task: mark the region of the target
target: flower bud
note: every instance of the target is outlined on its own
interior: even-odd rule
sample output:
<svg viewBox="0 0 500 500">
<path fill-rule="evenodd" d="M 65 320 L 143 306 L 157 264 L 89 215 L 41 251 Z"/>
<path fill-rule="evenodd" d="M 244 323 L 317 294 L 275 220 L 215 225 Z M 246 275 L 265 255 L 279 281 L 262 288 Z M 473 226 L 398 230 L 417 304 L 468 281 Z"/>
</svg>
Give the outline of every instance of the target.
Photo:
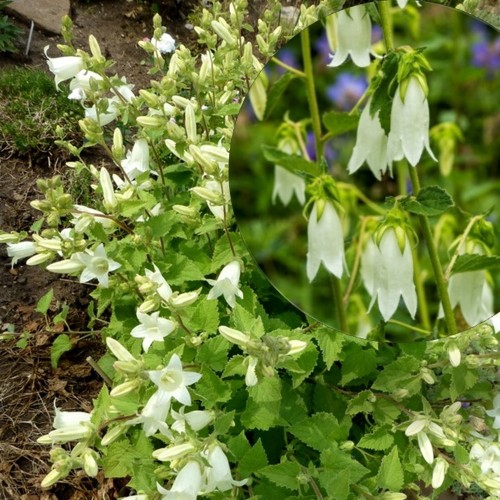
<svg viewBox="0 0 500 500">
<path fill-rule="evenodd" d="M 237 330 L 224 326 L 220 326 L 219 331 L 223 336 L 227 340 L 232 343 L 233 343 L 242 347 L 246 347 L 250 341 L 250 337 L 243 333 Z"/>
<path fill-rule="evenodd" d="M 188 99 L 184 97 L 177 95 L 176 95 L 172 97 L 172 101 L 173 101 L 175 105 L 183 109 L 193 105 L 193 103 Z"/>
<path fill-rule="evenodd" d="M 125 149 L 123 143 L 123 139 L 121 131 L 119 128 L 115 128 L 113 136 L 113 144 L 111 149 L 114 158 L 116 162 L 121 162 L 125 156 Z"/>
<path fill-rule="evenodd" d="M 192 143 L 196 143 L 198 139 L 196 131 L 197 129 L 196 123 L 196 119 L 193 105 L 190 102 L 185 109 L 185 125 L 186 133 L 188 141 Z"/>
<path fill-rule="evenodd" d="M 455 342 L 452 341 L 448 343 L 447 350 L 448 355 L 450 363 L 453 367 L 458 367 L 460 364 L 461 358 L 461 354 L 460 350 Z"/>
<path fill-rule="evenodd" d="M 224 202 L 222 194 L 203 187 L 198 186 L 190 189 L 195 195 L 204 200 L 213 203 L 217 205 L 222 205 Z"/>
<path fill-rule="evenodd" d="M 113 442 L 124 433 L 127 429 L 127 427 L 123 425 L 116 425 L 107 431 L 107 432 L 103 437 L 101 441 L 101 445 L 103 446 L 107 446 Z"/>
<path fill-rule="evenodd" d="M 35 255 L 31 257 L 26 261 L 26 265 L 33 266 L 39 265 L 45 262 L 46 262 L 54 257 L 54 254 L 50 252 L 44 252 Z"/>
<path fill-rule="evenodd" d="M 101 63 L 105 61 L 105 59 L 102 54 L 100 47 L 94 35 L 90 35 L 89 38 L 89 47 L 91 52 L 93 56 L 96 60 L 97 62 Z"/>
<path fill-rule="evenodd" d="M 97 454 L 94 450 L 88 449 L 83 453 L 83 467 L 85 471 L 88 476 L 93 477 L 97 476 L 98 472 L 98 465 L 96 459 Z"/>
<path fill-rule="evenodd" d="M 290 349 L 289 350 L 287 354 L 288 355 L 294 355 L 302 352 L 307 346 L 307 342 L 299 340 L 289 340 Z"/>
<path fill-rule="evenodd" d="M 190 305 L 194 303 L 198 298 L 201 291 L 201 288 L 195 291 L 178 294 L 178 292 L 173 293 L 169 298 L 167 302 L 169 306 L 170 306 L 174 309 L 181 309 Z"/>
<path fill-rule="evenodd" d="M 141 304 L 138 309 L 140 313 L 148 313 L 156 310 L 159 306 L 158 302 L 156 298 L 150 298 L 152 299 L 148 299 Z"/>
<path fill-rule="evenodd" d="M 236 38 L 231 34 L 229 30 L 229 26 L 225 20 L 220 16 L 218 21 L 212 21 L 211 26 L 214 32 L 223 40 L 229 45 L 232 46 L 236 44 Z"/>
<path fill-rule="evenodd" d="M 181 205 L 173 205 L 172 208 L 175 212 L 186 217 L 191 218 L 195 218 L 198 214 L 197 210 L 194 207 Z"/>
<path fill-rule="evenodd" d="M 202 152 L 197 146 L 191 144 L 189 147 L 189 151 L 193 158 L 195 162 L 199 164 L 202 168 L 205 174 L 211 175 L 215 173 L 217 169 L 217 164 L 205 155 Z"/>
<path fill-rule="evenodd" d="M 141 383 L 140 379 L 134 379 L 120 384 L 111 390 L 110 396 L 115 397 L 122 396 L 134 391 L 140 387 Z M 126 364 L 123 362 L 118 362 L 120 361 L 114 363 L 114 367 L 118 363 Z"/>
<path fill-rule="evenodd" d="M 410 424 L 406 430 L 405 433 L 406 436 L 410 436 L 415 435 L 422 431 L 426 426 L 426 420 L 422 419 L 417 419 Z"/>
<path fill-rule="evenodd" d="M 165 125 L 165 119 L 160 115 L 155 115 L 153 116 L 143 116 L 137 117 L 136 122 L 141 126 L 145 128 L 157 128 L 164 127 Z"/>
<path fill-rule="evenodd" d="M 19 239 L 19 237 L 18 233 L 12 232 L 10 233 L 4 233 L 0 234 L 0 243 L 17 243 Z"/>
<path fill-rule="evenodd" d="M 339 448 L 342 450 L 346 451 L 350 451 L 354 448 L 355 444 L 353 441 L 348 440 L 343 443 L 342 444 Z"/>
<path fill-rule="evenodd" d="M 181 458 L 190 453 L 196 450 L 195 446 L 190 443 L 184 443 L 179 445 L 175 445 L 167 448 L 157 449 L 152 453 L 153 457 L 160 461 L 170 461 L 175 460 Z"/>
<path fill-rule="evenodd" d="M 256 117 L 261 121 L 263 121 L 267 103 L 267 94 L 265 82 L 265 75 L 262 71 L 254 81 L 250 89 L 249 96 L 252 107 Z"/>
<path fill-rule="evenodd" d="M 46 267 L 47 270 L 52 272 L 64 274 L 69 274 L 73 273 L 78 272 L 83 269 L 84 265 L 80 262 L 74 259 L 68 259 L 60 261 L 51 264 Z"/>
<path fill-rule="evenodd" d="M 133 361 L 117 361 L 112 364 L 115 369 L 123 374 L 131 376 L 136 375 L 143 370 L 143 362 L 134 359 Z M 116 387 L 113 391 L 119 387 L 124 384 L 120 384 L 122 385 Z M 113 393 L 114 396 L 119 394 Z"/>
<path fill-rule="evenodd" d="M 107 337 L 106 340 L 107 347 L 111 350 L 112 353 L 118 360 L 126 362 L 135 362 L 136 360 L 134 356 L 120 343 L 116 340 L 111 337 Z"/>
<path fill-rule="evenodd" d="M 159 100 L 158 96 L 146 90 L 142 89 L 139 92 L 140 96 L 144 99 L 145 103 L 151 108 L 157 108 L 159 105 Z"/>
</svg>

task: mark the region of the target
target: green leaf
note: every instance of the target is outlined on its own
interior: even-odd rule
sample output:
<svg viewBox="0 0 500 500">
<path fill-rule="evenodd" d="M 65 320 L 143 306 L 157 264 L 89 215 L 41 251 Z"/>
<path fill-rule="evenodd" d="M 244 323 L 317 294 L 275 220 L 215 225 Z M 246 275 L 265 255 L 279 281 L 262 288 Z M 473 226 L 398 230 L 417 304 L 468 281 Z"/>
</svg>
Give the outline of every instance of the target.
<svg viewBox="0 0 500 500">
<path fill-rule="evenodd" d="M 274 147 L 267 145 L 262 145 L 262 149 L 265 159 L 270 162 L 279 165 L 293 173 L 297 174 L 298 171 L 307 173 L 315 176 L 320 174 L 320 169 L 317 163 L 315 163 L 305 160 L 302 156 L 296 155 L 290 155 Z"/>
<path fill-rule="evenodd" d="M 343 355 L 345 358 L 341 368 L 342 378 L 339 384 L 345 386 L 350 382 L 364 377 L 365 376 L 376 370 L 377 362 L 376 351 L 365 349 L 361 346 L 351 344 L 343 351 Z"/>
<path fill-rule="evenodd" d="M 235 410 L 229 412 L 217 417 L 214 423 L 214 428 L 216 433 L 222 435 L 226 434 L 229 429 L 234 426 L 234 422 Z"/>
<path fill-rule="evenodd" d="M 68 335 L 64 334 L 60 334 L 56 339 L 52 345 L 50 354 L 51 360 L 51 364 L 52 368 L 56 368 L 58 364 L 60 358 L 62 354 L 72 349 L 73 345 Z"/>
<path fill-rule="evenodd" d="M 419 374 L 420 370 L 420 361 L 412 356 L 405 355 L 386 366 L 378 376 L 372 386 L 372 389 L 379 390 L 390 393 L 398 389 L 407 389 L 411 395 L 418 394 L 421 388 L 421 379 Z"/>
<path fill-rule="evenodd" d="M 163 213 L 159 215 L 150 217 L 145 224 L 145 227 L 151 228 L 152 237 L 156 239 L 160 238 L 168 234 L 173 225 L 177 221 L 177 217 L 175 211 L 168 211 L 170 212 Z"/>
<path fill-rule="evenodd" d="M 268 118 L 275 107 L 282 102 L 282 96 L 288 86 L 292 80 L 297 76 L 289 72 L 285 72 L 278 80 L 276 80 L 273 84 L 269 91 L 268 96 L 267 107 L 265 113 L 265 118 Z"/>
<path fill-rule="evenodd" d="M 339 360 L 339 354 L 341 353 L 344 340 L 344 335 L 326 326 L 318 328 L 314 333 L 314 336 L 317 340 L 320 348 L 322 352 L 324 361 L 329 370 L 335 361 Z"/>
<path fill-rule="evenodd" d="M 40 298 L 35 309 L 35 311 L 41 313 L 45 315 L 47 312 L 50 306 L 50 304 L 53 298 L 54 293 L 53 289 L 50 289 L 49 291 Z"/>
<path fill-rule="evenodd" d="M 204 331 L 211 334 L 216 333 L 219 325 L 219 316 L 217 300 L 207 300 L 205 297 L 201 297 L 195 305 L 190 306 L 187 310 L 183 320 L 188 329 L 195 332 Z M 189 309 L 189 314 L 186 313 Z"/>
<path fill-rule="evenodd" d="M 233 313 L 231 319 L 232 326 L 233 328 L 249 334 L 255 338 L 260 338 L 265 332 L 262 319 L 260 317 L 256 317 L 245 309 L 239 304 L 237 303 L 233 309 Z"/>
<path fill-rule="evenodd" d="M 331 111 L 323 114 L 323 122 L 325 126 L 328 130 L 332 136 L 336 136 L 354 130 L 357 126 L 359 119 L 359 115 L 350 115 L 349 113 L 336 111 Z"/>
<path fill-rule="evenodd" d="M 370 400 L 373 396 L 372 391 L 366 390 L 355 395 L 353 398 L 349 400 L 347 409 L 345 414 L 353 416 L 359 413 L 371 413 L 373 410 L 373 404 Z"/>
<path fill-rule="evenodd" d="M 268 459 L 261 441 L 259 437 L 259 439 L 251 449 L 247 451 L 239 461 L 239 470 L 242 477 L 246 477 L 260 470 L 268 464 Z"/>
<path fill-rule="evenodd" d="M 357 446 L 363 448 L 374 450 L 386 450 L 392 445 L 394 441 L 394 437 L 391 433 L 391 428 L 388 426 L 384 426 L 377 428 L 369 434 L 365 434 L 359 441 Z"/>
<path fill-rule="evenodd" d="M 60 323 L 64 323 L 66 321 L 67 315 L 69 311 L 69 306 L 66 304 L 64 304 L 60 312 L 55 316 L 54 317 L 52 321 L 53 321 L 54 325 L 56 325 Z"/>
<path fill-rule="evenodd" d="M 373 117 L 379 110 L 379 118 L 381 126 L 388 136 L 390 129 L 392 104 L 395 92 L 397 87 L 395 78 L 398 70 L 398 56 L 393 52 L 389 52 L 384 59 L 380 67 L 379 74 L 373 84 L 374 91 L 371 99 L 370 114 Z"/>
<path fill-rule="evenodd" d="M 221 336 L 217 336 L 209 339 L 202 344 L 198 349 L 196 359 L 198 362 L 207 364 L 211 369 L 218 372 L 223 371 L 226 365 L 228 352 L 231 346 L 229 342 Z M 208 301 L 204 301 L 205 304 Z"/>
<path fill-rule="evenodd" d="M 500 269 L 500 256 L 489 256 L 474 254 L 463 254 L 458 257 L 452 269 L 452 274 L 456 274 L 466 272 L 488 269 Z"/>
<path fill-rule="evenodd" d="M 315 450 L 322 451 L 328 448 L 333 441 L 340 441 L 346 439 L 351 425 L 349 419 L 344 419 L 341 424 L 333 414 L 324 412 L 320 412 L 315 414 L 309 418 L 303 420 L 290 428 L 290 432 L 301 441 Z"/>
<path fill-rule="evenodd" d="M 134 461 L 137 455 L 134 448 L 128 440 L 124 439 L 120 439 L 112 443 L 103 449 L 102 466 L 105 478 L 117 478 L 124 477 L 131 474 L 133 467 Z"/>
<path fill-rule="evenodd" d="M 258 474 L 265 477 L 277 485 L 292 490 L 297 490 L 299 487 L 299 483 L 297 478 L 301 471 L 299 464 L 295 462 L 290 462 L 286 461 L 275 465 L 270 465 L 260 470 Z"/>
<path fill-rule="evenodd" d="M 463 395 L 466 391 L 474 386 L 478 380 L 478 375 L 476 370 L 468 368 L 466 365 L 462 364 L 456 367 L 451 368 L 452 374 L 452 382 L 450 386 L 450 396 L 452 401 L 457 400 L 459 396 Z"/>
<path fill-rule="evenodd" d="M 218 109 L 216 113 L 214 113 L 214 115 L 219 116 L 228 116 L 237 115 L 241 109 L 241 103 L 229 103 Z"/>
<path fill-rule="evenodd" d="M 429 216 L 436 216 L 441 214 L 450 208 L 454 206 L 454 201 L 448 192 L 439 186 L 433 185 L 421 189 L 416 197 L 411 196 L 400 201 L 401 205 L 407 211 L 418 215 Z"/>
<path fill-rule="evenodd" d="M 260 380 L 256 386 L 249 388 L 249 397 L 245 410 L 241 416 L 241 421 L 244 426 L 251 429 L 256 429 L 267 430 L 273 426 L 280 420 L 281 392 L 281 383 L 280 378 L 276 377 L 267 377 Z"/>
<path fill-rule="evenodd" d="M 229 384 L 218 377 L 213 371 L 208 368 L 203 368 L 201 379 L 196 383 L 195 390 L 192 390 L 202 402 L 207 409 L 211 409 L 217 402 L 227 402 L 231 397 L 232 392 Z"/>
<path fill-rule="evenodd" d="M 165 274 L 165 277 L 170 285 L 182 285 L 187 281 L 204 281 L 205 277 L 197 262 L 191 260 L 179 253 L 169 252 L 168 256 L 168 260 L 171 266 Z"/>
<path fill-rule="evenodd" d="M 394 492 L 399 492 L 403 486 L 404 482 L 404 474 L 398 454 L 398 450 L 396 446 L 394 446 L 390 453 L 383 457 L 381 465 L 378 473 L 377 480 L 378 486 L 382 487 Z"/>
</svg>

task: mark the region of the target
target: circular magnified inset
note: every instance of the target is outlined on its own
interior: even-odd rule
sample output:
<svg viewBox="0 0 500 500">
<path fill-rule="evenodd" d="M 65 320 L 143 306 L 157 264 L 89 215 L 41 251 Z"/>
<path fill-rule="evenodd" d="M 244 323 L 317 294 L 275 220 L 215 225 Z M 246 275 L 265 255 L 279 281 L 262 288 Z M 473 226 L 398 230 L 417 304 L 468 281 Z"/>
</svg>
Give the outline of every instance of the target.
<svg viewBox="0 0 500 500">
<path fill-rule="evenodd" d="M 458 333 L 490 319 L 500 308 L 500 36 L 496 30 L 460 11 L 428 3 L 418 7 L 390 7 L 389 1 L 353 7 L 332 15 L 301 32 L 276 54 L 257 78 L 239 116 L 231 147 L 230 166 L 230 190 L 237 221 L 247 246 L 268 279 L 283 296 L 308 315 L 349 334 L 368 339 L 386 339 L 399 342 L 434 339 Z"/>
</svg>

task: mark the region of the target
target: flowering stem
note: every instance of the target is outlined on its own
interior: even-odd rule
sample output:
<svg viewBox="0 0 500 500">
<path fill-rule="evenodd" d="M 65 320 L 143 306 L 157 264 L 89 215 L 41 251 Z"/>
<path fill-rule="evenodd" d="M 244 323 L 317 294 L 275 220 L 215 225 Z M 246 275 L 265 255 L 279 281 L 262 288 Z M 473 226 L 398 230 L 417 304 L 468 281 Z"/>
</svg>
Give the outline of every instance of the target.
<svg viewBox="0 0 500 500">
<path fill-rule="evenodd" d="M 321 160 L 323 153 L 323 143 L 321 139 L 322 135 L 320 115 L 316 96 L 315 87 L 314 76 L 312 64 L 310 42 L 309 31 L 307 27 L 300 33 L 302 49 L 302 54 L 307 85 L 307 93 L 309 104 L 315 140 L 316 157 L 317 161 Z"/>
<path fill-rule="evenodd" d="M 422 227 L 424 237 L 433 269 L 435 278 L 445 317 L 446 328 L 449 336 L 457 333 L 457 329 L 454 314 L 440 262 L 437 250 L 435 246 L 431 229 L 430 224 L 426 216 L 419 215 L 419 220 Z M 409 166 L 409 171 L 414 193 L 416 196 L 420 190 L 420 182 L 418 177 L 417 168 Z"/>
<path fill-rule="evenodd" d="M 339 328 L 344 332 L 348 332 L 347 320 L 342 298 L 342 293 L 340 283 L 340 279 L 330 274 L 331 279 L 334 297 L 334 302 L 337 312 Z"/>
<path fill-rule="evenodd" d="M 388 323 L 394 324 L 422 334 L 426 336 L 430 335 L 432 333 L 430 330 L 426 329 L 422 329 L 397 320 L 389 319 Z"/>
<path fill-rule="evenodd" d="M 353 267 L 348 285 L 343 298 L 343 305 L 346 306 L 349 300 L 350 295 L 354 286 L 357 276 L 360 264 L 363 247 L 365 240 L 364 236 L 365 234 L 366 225 L 368 221 L 368 217 L 363 217 L 361 221 L 361 226 L 359 232 L 359 237 L 358 242 L 356 248 L 356 253 Z"/>
<path fill-rule="evenodd" d="M 386 44 L 386 50 L 389 51 L 394 49 L 394 44 L 392 24 L 392 16 L 390 12 L 391 4 L 389 1 L 383 1 L 378 3 L 381 20 L 382 28 L 384 36 L 385 46 Z"/>
<path fill-rule="evenodd" d="M 306 74 L 303 72 L 285 63 L 276 57 L 274 57 L 270 60 L 279 66 L 285 69 L 291 73 L 296 75 L 302 78 L 306 78 Z"/>
</svg>

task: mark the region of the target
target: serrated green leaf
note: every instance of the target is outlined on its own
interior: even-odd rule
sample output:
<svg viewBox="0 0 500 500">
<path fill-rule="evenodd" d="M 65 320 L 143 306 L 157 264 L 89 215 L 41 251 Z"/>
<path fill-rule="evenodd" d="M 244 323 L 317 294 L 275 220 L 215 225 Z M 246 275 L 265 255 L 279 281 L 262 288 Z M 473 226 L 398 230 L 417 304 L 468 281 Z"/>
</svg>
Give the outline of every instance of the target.
<svg viewBox="0 0 500 500">
<path fill-rule="evenodd" d="M 216 300 L 206 300 L 205 296 L 202 296 L 195 304 L 189 307 L 189 314 L 185 313 L 185 319 L 183 320 L 185 324 L 190 331 L 197 332 L 203 331 L 211 334 L 216 333 L 219 325 L 219 319 L 218 304 Z"/>
<path fill-rule="evenodd" d="M 277 377 L 266 377 L 259 381 L 256 386 L 249 388 L 250 397 L 247 402 L 246 408 L 241 417 L 241 421 L 243 425 L 251 429 L 256 429 L 267 430 L 276 424 L 279 420 L 281 401 L 281 380 Z"/>
<path fill-rule="evenodd" d="M 211 370 L 205 367 L 201 370 L 202 376 L 200 380 L 196 384 L 194 392 L 196 395 L 202 402 L 206 409 L 210 409 L 218 402 L 227 402 L 231 397 L 232 392 L 229 384 L 221 379 Z"/>
<path fill-rule="evenodd" d="M 102 459 L 102 466 L 105 478 L 119 478 L 131 475 L 135 459 L 137 455 L 134 448 L 128 440 L 124 439 L 120 439 L 111 443 L 111 444 L 104 448 Z"/>
<path fill-rule="evenodd" d="M 145 226 L 151 229 L 151 233 L 153 238 L 157 239 L 167 235 L 174 224 L 177 220 L 177 214 L 173 211 L 168 211 L 170 212 L 163 213 L 156 216 L 152 216 L 146 221 Z"/>
<path fill-rule="evenodd" d="M 344 340 L 344 335 L 330 328 L 326 327 L 320 327 L 314 332 L 314 336 L 318 342 L 320 349 L 321 349 L 324 361 L 329 370 L 335 361 L 339 360 L 339 354 L 341 353 Z"/>
<path fill-rule="evenodd" d="M 442 214 L 448 209 L 454 206 L 454 201 L 447 191 L 439 186 L 433 185 L 421 189 L 416 197 L 409 197 L 400 201 L 400 205 L 406 210 L 417 215 L 432 216 L 436 216 Z"/>
<path fill-rule="evenodd" d="M 197 349 L 196 359 L 198 362 L 207 364 L 211 369 L 217 372 L 223 371 L 226 365 L 228 352 L 231 346 L 229 342 L 221 336 L 217 336 L 207 340 Z"/>
<path fill-rule="evenodd" d="M 341 368 L 342 378 L 339 385 L 346 385 L 350 382 L 362 378 L 367 375 L 376 370 L 377 364 L 377 359 L 376 352 L 373 350 L 366 349 L 361 346 L 355 345 L 350 345 L 343 351 L 344 361 Z"/>
<path fill-rule="evenodd" d="M 381 125 L 387 136 L 391 128 L 391 112 L 394 95 L 396 90 L 395 79 L 398 69 L 398 56 L 393 52 L 389 52 L 381 64 L 376 83 L 373 87 L 375 89 L 371 99 L 370 114 L 373 118 L 378 110 L 379 114 L 379 120 Z"/>
<path fill-rule="evenodd" d="M 239 233 L 231 233 L 232 248 L 227 237 L 225 236 L 221 237 L 215 244 L 210 266 L 210 273 L 219 272 L 223 266 L 224 266 L 235 260 L 233 250 L 239 255 L 245 254 L 244 244 Z"/>
<path fill-rule="evenodd" d="M 348 402 L 348 407 L 345 413 L 353 416 L 359 413 L 371 413 L 373 410 L 373 404 L 370 400 L 373 396 L 371 391 L 366 390 L 357 394 L 351 399 Z"/>
<path fill-rule="evenodd" d="M 374 450 L 385 450 L 392 446 L 395 437 L 391 434 L 391 430 L 389 426 L 383 426 L 378 428 L 369 434 L 365 434 L 359 441 L 357 446 L 363 448 Z"/>
<path fill-rule="evenodd" d="M 228 441 L 227 445 L 230 451 L 239 462 L 244 456 L 251 448 L 251 446 L 246 437 L 243 430 L 239 435 L 232 438 Z"/>
<path fill-rule="evenodd" d="M 54 293 L 53 289 L 51 289 L 39 299 L 35 309 L 35 311 L 45 315 L 47 312 L 50 306 L 50 304 L 53 298 Z"/>
<path fill-rule="evenodd" d="M 377 478 L 378 485 L 391 491 L 399 493 L 404 483 L 404 476 L 396 445 L 394 446 L 390 453 L 383 457 Z"/>
<path fill-rule="evenodd" d="M 325 126 L 329 131 L 330 135 L 335 136 L 354 130 L 357 126 L 359 119 L 359 114 L 351 115 L 346 112 L 332 111 L 323 114 L 323 122 Z"/>
<path fill-rule="evenodd" d="M 218 109 L 216 113 L 214 113 L 214 115 L 219 116 L 226 116 L 237 115 L 241 109 L 241 103 L 229 103 Z"/>
<path fill-rule="evenodd" d="M 216 433 L 223 435 L 234 425 L 234 419 L 235 411 L 231 411 L 222 415 L 217 417 L 217 418 L 214 422 L 214 429 Z"/>
<path fill-rule="evenodd" d="M 451 369 L 452 376 L 451 379 L 452 382 L 450 386 L 450 397 L 452 401 L 456 401 L 466 391 L 474 386 L 478 380 L 478 375 L 476 370 L 468 368 L 466 365 L 462 364 L 458 366 Z"/>
<path fill-rule="evenodd" d="M 268 92 L 268 96 L 267 107 L 265 113 L 265 118 L 269 117 L 276 105 L 282 103 L 282 96 L 291 81 L 297 77 L 295 75 L 289 72 L 286 72 L 277 80 L 273 84 Z"/>
<path fill-rule="evenodd" d="M 179 253 L 170 252 L 168 258 L 171 266 L 165 274 L 165 277 L 170 285 L 182 285 L 187 281 L 204 281 L 205 279 L 204 273 L 200 269 L 200 265 L 196 262 L 191 260 Z"/>
<path fill-rule="evenodd" d="M 247 451 L 239 461 L 238 468 L 240 473 L 243 478 L 255 473 L 265 467 L 268 463 L 267 455 L 260 439 L 259 439 L 251 449 Z"/>
<path fill-rule="evenodd" d="M 244 362 L 245 356 L 241 355 L 237 355 L 232 357 L 227 363 L 223 372 L 222 377 L 223 378 L 229 377 L 235 375 L 245 375 L 246 371 L 246 366 L 245 368 Z"/>
<path fill-rule="evenodd" d="M 61 310 L 52 320 L 55 326 L 56 325 L 65 322 L 67 315 L 69 311 L 69 306 L 66 304 L 64 304 Z"/>
<path fill-rule="evenodd" d="M 265 477 L 278 486 L 292 490 L 296 490 L 300 487 L 297 478 L 301 470 L 299 465 L 295 462 L 283 462 L 275 465 L 270 465 L 260 470 L 258 474 Z"/>
<path fill-rule="evenodd" d="M 330 413 L 322 412 L 313 415 L 292 426 L 289 431 L 302 442 L 314 449 L 322 451 L 328 448 L 333 441 L 338 441 L 346 439 L 349 431 L 350 425 L 346 419 L 340 424 L 336 417 Z"/>
<path fill-rule="evenodd" d="M 266 160 L 272 163 L 283 167 L 293 173 L 297 174 L 297 172 L 304 172 L 315 176 L 320 174 L 319 164 L 305 160 L 302 156 L 296 155 L 290 155 L 274 147 L 267 145 L 262 145 L 262 151 Z"/>
<path fill-rule="evenodd" d="M 372 385 L 372 389 L 379 390 L 386 392 L 392 392 L 398 389 L 408 389 L 410 396 L 419 393 L 421 388 L 421 380 L 419 375 L 420 369 L 420 361 L 412 356 L 406 355 L 399 358 L 385 367 Z"/>
<path fill-rule="evenodd" d="M 500 256 L 494 256 L 496 255 L 489 256 L 473 254 L 463 254 L 458 257 L 452 269 L 452 274 L 456 274 L 466 272 L 489 269 L 500 269 Z"/>
<path fill-rule="evenodd" d="M 56 368 L 58 364 L 60 358 L 62 354 L 72 349 L 73 345 L 68 335 L 64 334 L 59 334 L 56 339 L 53 343 L 50 350 L 51 364 L 52 368 Z"/>
<path fill-rule="evenodd" d="M 243 306 L 237 303 L 233 310 L 231 321 L 232 327 L 238 330 L 248 334 L 255 338 L 260 338 L 265 332 L 262 320 L 260 317 L 256 317 L 250 312 L 243 308 Z"/>
</svg>

